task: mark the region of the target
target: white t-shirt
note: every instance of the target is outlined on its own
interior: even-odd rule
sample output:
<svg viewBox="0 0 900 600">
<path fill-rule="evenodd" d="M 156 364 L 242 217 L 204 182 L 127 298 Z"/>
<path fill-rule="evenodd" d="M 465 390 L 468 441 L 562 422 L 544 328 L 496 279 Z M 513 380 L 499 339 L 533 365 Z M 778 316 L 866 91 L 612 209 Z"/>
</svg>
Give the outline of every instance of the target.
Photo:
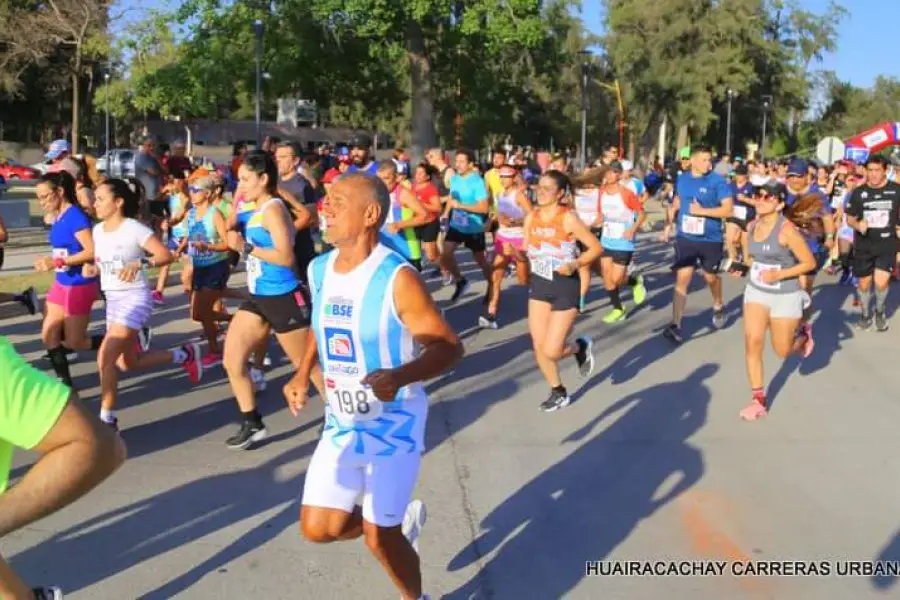
<svg viewBox="0 0 900 600">
<path fill-rule="evenodd" d="M 128 264 L 138 262 L 146 255 L 142 247 L 153 233 L 149 228 L 134 219 L 126 218 L 115 231 L 106 231 L 104 222 L 93 226 L 93 238 L 95 249 L 95 262 L 99 266 L 101 275 L 101 288 L 105 291 L 119 291 L 137 289 L 147 289 L 149 286 L 145 271 L 141 270 L 131 283 L 119 280 L 119 273 Z"/>
</svg>

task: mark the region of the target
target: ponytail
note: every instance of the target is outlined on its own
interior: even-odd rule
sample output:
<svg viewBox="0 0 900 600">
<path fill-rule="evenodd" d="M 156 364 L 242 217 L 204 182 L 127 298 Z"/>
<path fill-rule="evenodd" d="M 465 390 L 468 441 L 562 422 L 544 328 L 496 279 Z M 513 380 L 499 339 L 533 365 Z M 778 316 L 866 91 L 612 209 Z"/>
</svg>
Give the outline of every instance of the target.
<svg viewBox="0 0 900 600">
<path fill-rule="evenodd" d="M 821 239 L 824 234 L 824 230 L 823 215 L 825 211 L 823 204 L 822 197 L 817 193 L 808 193 L 797 198 L 793 204 L 784 210 L 784 216 L 790 221 L 808 237 L 815 239 Z"/>
</svg>

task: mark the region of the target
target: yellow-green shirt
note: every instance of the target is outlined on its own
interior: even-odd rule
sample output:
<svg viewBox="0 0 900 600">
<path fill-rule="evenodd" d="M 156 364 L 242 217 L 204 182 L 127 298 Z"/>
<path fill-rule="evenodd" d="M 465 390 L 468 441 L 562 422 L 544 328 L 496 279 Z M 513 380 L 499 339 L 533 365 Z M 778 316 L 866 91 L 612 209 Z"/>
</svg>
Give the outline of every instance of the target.
<svg viewBox="0 0 900 600">
<path fill-rule="evenodd" d="M 498 169 L 492 168 L 486 172 L 484 178 L 486 184 L 491 198 L 496 200 L 504 191 Z"/>
<path fill-rule="evenodd" d="M 6 489 L 15 447 L 31 449 L 40 443 L 56 422 L 64 409 L 71 392 L 68 387 L 39 370 L 32 367 L 18 354 L 6 338 L 0 336 L 0 408 L 0 494 Z"/>
</svg>

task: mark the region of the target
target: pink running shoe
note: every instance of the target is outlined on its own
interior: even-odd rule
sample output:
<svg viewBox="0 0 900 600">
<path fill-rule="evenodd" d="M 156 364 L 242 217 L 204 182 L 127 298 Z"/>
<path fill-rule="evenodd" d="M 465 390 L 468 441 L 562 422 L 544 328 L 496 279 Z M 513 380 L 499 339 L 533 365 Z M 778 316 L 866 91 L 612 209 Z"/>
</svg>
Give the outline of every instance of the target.
<svg viewBox="0 0 900 600">
<path fill-rule="evenodd" d="M 222 354 L 214 353 L 210 353 L 203 357 L 202 362 L 204 368 L 207 368 L 215 366 L 221 363 L 223 358 Z"/>
<path fill-rule="evenodd" d="M 754 421 L 766 416 L 767 414 L 767 409 L 760 402 L 753 400 L 749 405 L 740 411 L 740 417 L 746 421 Z"/>
<path fill-rule="evenodd" d="M 803 347 L 803 354 L 802 352 L 803 359 L 809 357 L 813 351 L 815 344 L 813 337 L 812 327 L 811 323 L 807 322 L 802 325 L 803 333 L 806 339 L 805 343 Z"/>
<path fill-rule="evenodd" d="M 181 366 L 187 373 L 192 383 L 198 384 L 203 374 L 203 361 L 201 357 L 200 346 L 196 343 L 190 343 L 182 346 L 181 348 L 187 355 L 187 359 L 183 362 Z"/>
<path fill-rule="evenodd" d="M 162 293 L 156 290 L 154 290 L 151 295 L 152 300 L 155 306 L 160 306 L 164 305 L 164 298 Z"/>
</svg>

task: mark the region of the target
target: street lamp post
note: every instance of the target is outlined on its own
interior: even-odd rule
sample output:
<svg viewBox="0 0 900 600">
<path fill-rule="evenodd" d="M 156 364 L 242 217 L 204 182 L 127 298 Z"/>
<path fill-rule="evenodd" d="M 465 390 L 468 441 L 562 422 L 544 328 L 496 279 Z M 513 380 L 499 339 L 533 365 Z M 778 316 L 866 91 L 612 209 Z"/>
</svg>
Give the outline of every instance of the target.
<svg viewBox="0 0 900 600">
<path fill-rule="evenodd" d="M 109 89 L 110 75 L 107 71 L 104 76 L 106 86 L 105 87 L 105 150 L 107 157 L 107 162 L 109 162 L 110 152 L 110 124 L 109 103 L 110 87 Z M 107 164 L 107 173 L 109 170 L 109 165 Z"/>
<path fill-rule="evenodd" d="M 581 52 L 582 58 L 581 68 L 582 72 L 581 125 L 580 163 L 580 167 L 583 171 L 586 167 L 586 134 L 588 99 L 587 95 L 589 60 L 591 55 L 590 51 L 585 50 Z"/>
<path fill-rule="evenodd" d="M 732 145 L 732 100 L 736 94 L 731 88 L 727 88 L 727 115 L 726 138 L 726 154 L 731 155 Z"/>
<path fill-rule="evenodd" d="M 760 156 L 764 161 L 765 157 L 766 131 L 767 127 L 767 114 L 773 97 L 769 95 L 763 95 L 763 111 L 762 132 L 762 136 L 760 150 Z"/>
<path fill-rule="evenodd" d="M 263 21 L 258 19 L 254 23 L 254 27 L 256 39 L 256 86 L 255 109 L 255 120 L 256 142 L 257 149 L 261 148 L 261 95 L 262 73 L 262 45 L 263 41 L 264 25 Z"/>
</svg>

